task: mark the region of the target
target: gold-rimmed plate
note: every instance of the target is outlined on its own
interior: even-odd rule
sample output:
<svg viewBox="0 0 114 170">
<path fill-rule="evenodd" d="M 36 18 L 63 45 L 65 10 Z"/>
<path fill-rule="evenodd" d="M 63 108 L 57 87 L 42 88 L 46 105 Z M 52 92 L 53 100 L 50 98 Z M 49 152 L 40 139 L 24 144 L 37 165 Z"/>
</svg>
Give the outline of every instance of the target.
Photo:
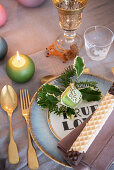
<svg viewBox="0 0 114 170">
<path fill-rule="evenodd" d="M 33 97 L 31 103 L 30 115 L 29 124 L 31 134 L 34 141 L 41 151 L 45 154 L 50 158 L 62 165 L 70 167 L 66 161 L 64 159 L 60 152 L 57 148 L 57 144 L 59 141 L 60 140 L 56 138 L 50 130 L 49 125 L 48 127 L 48 122 L 47 118 L 48 112 L 47 110 L 41 110 L 43 109 L 39 106 L 37 104 L 36 100 L 37 96 L 37 92 L 36 92 Z M 102 93 L 104 96 L 109 89 L 112 83 L 113 82 L 107 79 L 96 75 L 90 74 L 84 74 L 80 77 L 79 81 L 87 81 L 85 80 L 92 81 L 96 81 L 98 82 L 98 86 Z M 59 77 L 56 77 L 58 78 L 52 80 L 50 83 L 60 86 L 59 79 Z"/>
</svg>

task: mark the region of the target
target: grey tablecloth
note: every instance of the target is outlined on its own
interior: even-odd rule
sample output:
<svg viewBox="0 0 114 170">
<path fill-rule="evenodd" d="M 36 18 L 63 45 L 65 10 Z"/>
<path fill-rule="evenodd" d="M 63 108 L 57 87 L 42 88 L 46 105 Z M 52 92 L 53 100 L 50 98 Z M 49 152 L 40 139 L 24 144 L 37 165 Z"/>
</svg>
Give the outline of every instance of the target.
<svg viewBox="0 0 114 170">
<path fill-rule="evenodd" d="M 57 12 L 53 5 L 51 1 L 47 0 L 43 5 L 38 8 L 33 8 L 31 9 L 22 7 L 14 0 L 3 0 L 5 1 L 0 1 L 6 8 L 8 15 L 8 20 L 5 26 L 0 29 L 1 36 L 5 37 L 8 43 L 9 51 L 8 49 L 8 54 L 4 61 L 0 61 L 0 89 L 6 84 L 12 85 L 16 91 L 18 95 L 18 107 L 15 111 L 13 115 L 13 132 L 15 140 L 18 146 L 20 160 L 19 164 L 15 165 L 9 165 L 7 157 L 8 157 L 7 153 L 9 140 L 9 126 L 7 114 L 0 108 L 0 169 L 13 170 L 17 169 L 28 170 L 27 163 L 27 150 L 28 140 L 27 135 L 26 124 L 24 120 L 21 115 L 20 105 L 19 98 L 19 88 L 29 88 L 31 98 L 35 92 L 41 85 L 40 81 L 41 77 L 50 74 L 59 75 L 63 70 L 63 68 L 67 66 L 73 62 L 68 62 L 67 64 L 63 64 L 57 57 L 45 58 L 45 51 L 40 51 L 42 50 L 56 40 L 55 39 L 60 32 L 61 31 L 58 24 L 58 17 Z M 82 24 L 78 30 L 78 31 L 82 36 L 85 29 L 86 28 L 93 25 L 103 25 L 107 26 L 114 31 L 114 22 L 113 18 L 114 14 L 114 0 L 90 0 L 83 14 Z M 36 71 L 34 76 L 31 81 L 27 83 L 19 85 L 11 81 L 7 76 L 5 70 L 5 65 L 8 58 L 15 54 L 17 49 L 22 53 L 30 54 L 35 63 Z M 106 59 L 100 62 L 93 61 L 88 58 L 83 47 L 80 53 L 84 58 L 87 67 L 89 67 L 92 73 L 96 73 L 107 77 L 112 80 L 114 80 L 114 77 L 111 71 L 111 68 L 114 67 L 114 50 L 113 45 Z M 35 145 L 40 166 L 38 170 L 65 170 L 69 169 L 58 164 L 46 157 Z M 114 169 L 114 166 L 112 166 L 111 170 Z"/>
</svg>

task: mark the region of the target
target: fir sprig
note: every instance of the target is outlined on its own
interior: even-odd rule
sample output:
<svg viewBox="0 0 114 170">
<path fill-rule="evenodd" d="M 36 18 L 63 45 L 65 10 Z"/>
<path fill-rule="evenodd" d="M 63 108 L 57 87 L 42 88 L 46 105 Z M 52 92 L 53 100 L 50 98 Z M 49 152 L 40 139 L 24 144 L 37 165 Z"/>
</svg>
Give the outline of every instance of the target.
<svg viewBox="0 0 114 170">
<path fill-rule="evenodd" d="M 55 114 L 56 114 L 60 116 L 61 114 L 66 113 L 67 109 L 66 106 L 62 105 L 61 105 L 59 108 L 57 104 L 55 108 L 53 108 L 54 115 Z"/>
<path fill-rule="evenodd" d="M 73 117 L 71 116 L 76 114 L 74 109 L 69 107 L 67 107 L 63 105 L 60 106 L 60 108 L 57 104 L 56 106 L 52 108 L 54 109 L 49 112 L 53 112 L 53 113 L 58 115 L 59 116 L 63 114 L 66 114 L 69 118 Z"/>
<path fill-rule="evenodd" d="M 77 89 L 83 88 L 92 87 L 94 89 L 98 88 L 97 85 L 98 83 L 94 81 L 90 81 L 86 80 L 88 81 L 83 82 L 85 81 L 81 81 L 79 82 L 75 81 L 74 84 Z"/>
<path fill-rule="evenodd" d="M 68 87 L 71 81 L 71 78 L 76 74 L 76 70 L 74 68 L 72 64 L 71 66 L 70 66 L 64 70 L 65 71 L 61 74 L 60 78 L 60 82 L 62 86 L 66 88 L 67 87 Z"/>
</svg>

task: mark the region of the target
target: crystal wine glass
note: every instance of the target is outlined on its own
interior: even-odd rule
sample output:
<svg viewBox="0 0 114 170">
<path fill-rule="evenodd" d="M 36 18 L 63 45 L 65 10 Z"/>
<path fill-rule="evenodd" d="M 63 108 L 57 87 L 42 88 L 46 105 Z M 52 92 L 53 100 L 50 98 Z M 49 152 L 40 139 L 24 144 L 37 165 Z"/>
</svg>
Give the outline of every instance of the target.
<svg viewBox="0 0 114 170">
<path fill-rule="evenodd" d="M 81 48 L 83 44 L 83 40 L 81 36 L 75 32 L 80 25 L 82 17 L 82 12 L 88 1 L 89 0 L 52 0 L 54 4 L 58 11 L 59 17 L 59 23 L 60 27 L 64 30 L 64 34 L 61 34 L 57 37 L 56 42 L 57 47 L 62 50 L 69 49 L 72 44 L 76 43 L 79 49 Z"/>
</svg>

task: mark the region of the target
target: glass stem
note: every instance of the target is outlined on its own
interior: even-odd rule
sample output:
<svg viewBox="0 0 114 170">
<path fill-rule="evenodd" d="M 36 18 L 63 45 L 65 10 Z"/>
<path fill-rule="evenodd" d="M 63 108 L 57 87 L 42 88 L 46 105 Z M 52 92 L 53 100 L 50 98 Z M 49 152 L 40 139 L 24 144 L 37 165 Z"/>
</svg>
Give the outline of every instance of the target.
<svg viewBox="0 0 114 170">
<path fill-rule="evenodd" d="M 76 35 L 76 31 L 64 31 L 64 36 L 66 40 L 66 41 L 70 41 L 71 42 L 72 41 L 73 42 Z"/>
</svg>

